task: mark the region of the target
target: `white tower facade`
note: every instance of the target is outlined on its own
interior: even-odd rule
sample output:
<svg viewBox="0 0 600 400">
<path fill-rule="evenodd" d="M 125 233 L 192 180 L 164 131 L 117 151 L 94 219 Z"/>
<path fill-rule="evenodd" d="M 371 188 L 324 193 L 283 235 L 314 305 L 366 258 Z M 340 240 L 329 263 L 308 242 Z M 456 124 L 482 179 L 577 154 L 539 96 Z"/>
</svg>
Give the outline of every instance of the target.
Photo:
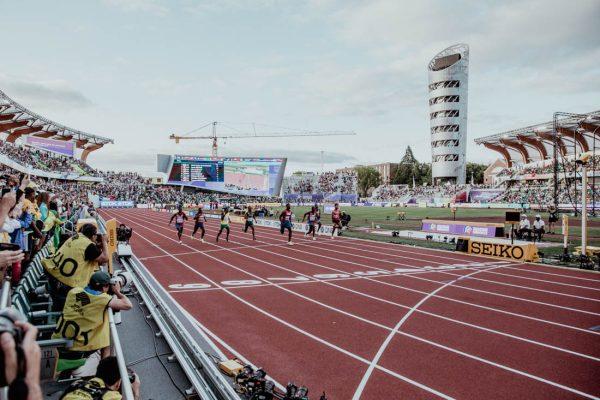
<svg viewBox="0 0 600 400">
<path fill-rule="evenodd" d="M 429 107 L 432 160 L 432 176 L 434 185 L 441 184 L 449 181 L 458 184 L 466 184 L 466 150 L 467 128 L 468 80 L 469 47 L 465 44 L 458 44 L 447 48 L 436 55 L 430 62 L 428 66 L 429 76 Z"/>
</svg>

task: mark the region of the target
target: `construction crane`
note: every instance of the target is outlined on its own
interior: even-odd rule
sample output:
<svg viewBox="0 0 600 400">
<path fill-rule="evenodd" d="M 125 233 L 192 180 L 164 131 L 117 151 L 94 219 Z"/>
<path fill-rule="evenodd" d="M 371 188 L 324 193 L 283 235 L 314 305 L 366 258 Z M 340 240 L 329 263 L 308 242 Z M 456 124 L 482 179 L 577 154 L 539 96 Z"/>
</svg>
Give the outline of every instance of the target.
<svg viewBox="0 0 600 400">
<path fill-rule="evenodd" d="M 352 136 L 357 134 L 355 132 L 347 131 L 311 131 L 293 130 L 290 132 L 270 132 L 256 133 L 255 124 L 253 124 L 254 133 L 246 133 L 242 132 L 232 135 L 217 135 L 217 124 L 226 125 L 221 122 L 213 121 L 213 122 L 206 124 L 183 135 L 170 134 L 169 139 L 175 140 L 175 143 L 179 143 L 181 140 L 212 139 L 212 157 L 218 157 L 218 139 L 225 139 L 256 138 L 279 137 L 300 137 L 323 136 Z M 205 128 L 212 125 L 211 135 L 202 136 L 187 136 L 190 134 Z"/>
</svg>

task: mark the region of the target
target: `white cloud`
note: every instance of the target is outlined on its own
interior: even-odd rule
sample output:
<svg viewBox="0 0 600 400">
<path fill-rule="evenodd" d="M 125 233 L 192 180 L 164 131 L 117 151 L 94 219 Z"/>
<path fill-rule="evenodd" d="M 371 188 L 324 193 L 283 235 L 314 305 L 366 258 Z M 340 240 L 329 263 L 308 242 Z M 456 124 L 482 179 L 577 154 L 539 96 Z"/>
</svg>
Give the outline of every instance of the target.
<svg viewBox="0 0 600 400">
<path fill-rule="evenodd" d="M 366 61 L 350 64 L 337 61 L 315 66 L 304 75 L 307 102 L 326 115 L 382 115 L 407 106 L 421 106 L 426 100 L 426 65 L 435 54 L 447 46 L 460 42 L 469 43 L 471 50 L 471 80 L 480 83 L 479 88 L 493 91 L 500 86 L 510 85 L 519 90 L 535 90 L 537 94 L 585 91 L 592 92 L 599 90 L 600 74 L 597 61 L 600 54 L 600 3 L 592 0 L 579 1 L 576 6 L 560 1 L 533 0 L 492 4 L 481 2 L 443 2 L 431 0 L 416 2 L 404 2 L 393 0 L 377 0 L 366 2 L 329 2 L 314 7 L 321 13 L 325 9 L 332 14 L 330 22 L 341 43 L 354 49 L 357 57 L 363 56 Z"/>
<path fill-rule="evenodd" d="M 0 74 L 0 87 L 4 88 L 5 93 L 10 97 L 24 106 L 34 111 L 38 108 L 57 110 L 67 110 L 87 108 L 94 104 L 85 94 L 70 86 L 68 82 L 59 79 L 55 80 L 37 80 L 31 77 L 27 78 L 8 76 Z"/>
<path fill-rule="evenodd" d="M 108 5 L 122 10 L 126 12 L 143 12 L 152 14 L 158 16 L 164 16 L 170 13 L 170 9 L 162 1 L 158 0 L 104 0 L 104 3 Z"/>
</svg>

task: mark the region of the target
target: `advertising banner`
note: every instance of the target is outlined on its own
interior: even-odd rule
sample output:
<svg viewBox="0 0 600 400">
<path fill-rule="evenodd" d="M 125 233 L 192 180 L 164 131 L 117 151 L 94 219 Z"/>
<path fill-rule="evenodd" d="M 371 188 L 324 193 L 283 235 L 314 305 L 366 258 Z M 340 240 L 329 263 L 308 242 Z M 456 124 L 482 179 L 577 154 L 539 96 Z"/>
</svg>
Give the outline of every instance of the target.
<svg viewBox="0 0 600 400">
<path fill-rule="evenodd" d="M 485 237 L 489 237 L 491 238 L 496 237 L 497 226 L 489 224 L 480 224 L 455 221 L 422 220 L 422 231 L 434 233 L 439 233 L 457 235 L 463 235 Z"/>
<path fill-rule="evenodd" d="M 57 140 L 44 138 L 33 136 L 27 136 L 25 141 L 26 145 L 30 146 L 47 151 L 53 152 L 58 154 L 70 157 L 74 157 L 74 142 L 70 141 Z"/>
<path fill-rule="evenodd" d="M 135 206 L 133 201 L 113 201 L 101 200 L 100 203 L 100 207 L 103 208 L 132 208 Z"/>
<path fill-rule="evenodd" d="M 480 255 L 489 256 L 512 259 L 520 261 L 525 261 L 534 262 L 539 260 L 538 251 L 537 247 L 533 244 L 519 245 L 504 244 L 500 243 L 483 242 L 469 239 L 468 253 L 476 255 Z"/>
</svg>

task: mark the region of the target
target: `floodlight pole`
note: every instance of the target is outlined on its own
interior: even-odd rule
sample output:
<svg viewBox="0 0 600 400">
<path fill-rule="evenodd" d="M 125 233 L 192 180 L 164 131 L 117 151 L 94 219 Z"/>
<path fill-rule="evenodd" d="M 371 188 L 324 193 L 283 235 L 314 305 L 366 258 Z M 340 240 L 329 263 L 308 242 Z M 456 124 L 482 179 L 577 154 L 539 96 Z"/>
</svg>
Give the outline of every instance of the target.
<svg viewBox="0 0 600 400">
<path fill-rule="evenodd" d="M 587 164 L 585 161 L 582 165 L 582 182 L 581 201 L 582 205 L 581 230 L 581 255 L 587 255 L 586 249 L 587 245 L 587 179 Z"/>
<path fill-rule="evenodd" d="M 558 128 L 558 113 L 554 113 L 553 120 L 553 128 L 554 132 L 553 139 L 553 153 L 554 163 L 553 167 L 554 185 L 553 189 L 554 205 L 556 210 L 558 211 L 558 203 L 559 205 L 558 198 Z"/>
</svg>

